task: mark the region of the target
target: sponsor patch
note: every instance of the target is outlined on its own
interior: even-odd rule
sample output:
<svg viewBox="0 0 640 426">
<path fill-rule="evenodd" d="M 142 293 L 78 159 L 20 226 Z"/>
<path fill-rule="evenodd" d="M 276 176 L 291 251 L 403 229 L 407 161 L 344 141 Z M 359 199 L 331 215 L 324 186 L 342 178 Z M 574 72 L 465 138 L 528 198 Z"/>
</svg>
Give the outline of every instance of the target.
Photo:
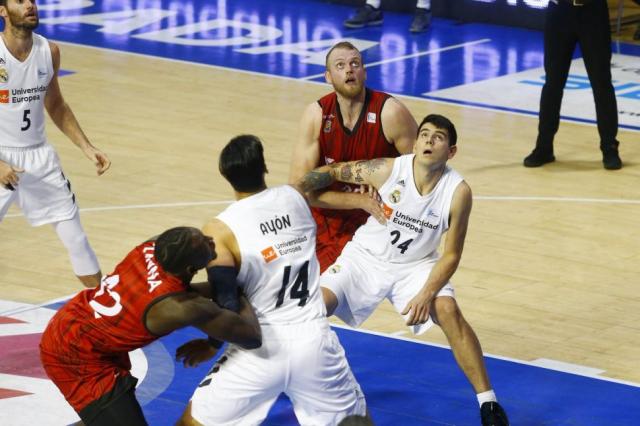
<svg viewBox="0 0 640 426">
<path fill-rule="evenodd" d="M 276 259 L 278 256 L 274 248 L 273 247 L 269 247 L 267 248 L 262 250 L 261 253 L 266 263 L 268 263 Z"/>
<path fill-rule="evenodd" d="M 9 90 L 0 90 L 0 103 L 9 103 Z"/>
<path fill-rule="evenodd" d="M 373 123 L 375 124 L 377 120 L 377 116 L 376 113 L 370 112 L 368 112 L 367 117 L 367 122 L 369 123 Z"/>
</svg>

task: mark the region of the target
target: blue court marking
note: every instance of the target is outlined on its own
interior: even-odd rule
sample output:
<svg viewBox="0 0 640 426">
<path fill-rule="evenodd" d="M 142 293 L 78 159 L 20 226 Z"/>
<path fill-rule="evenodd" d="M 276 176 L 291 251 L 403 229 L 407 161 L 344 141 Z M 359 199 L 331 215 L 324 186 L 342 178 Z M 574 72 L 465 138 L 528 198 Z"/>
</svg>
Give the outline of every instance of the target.
<svg viewBox="0 0 640 426">
<path fill-rule="evenodd" d="M 439 425 L 476 426 L 479 422 L 478 407 L 474 392 L 455 362 L 450 350 L 422 343 L 354 330 L 334 327 L 344 347 L 352 369 L 365 394 L 372 417 L 376 425 Z M 640 422 L 640 387 L 542 368 L 514 361 L 485 357 L 493 386 L 501 402 L 507 409 L 512 424 L 518 426 L 550 425 L 559 426 L 637 426 Z M 181 364 L 167 365 L 145 349 L 151 374 L 154 369 L 165 370 L 175 368 L 175 376 L 169 387 L 154 400 L 143 406 L 150 425 L 172 425 L 181 414 L 194 389 L 205 376 L 212 362 L 197 368 L 184 368 Z M 274 426 L 279 425 L 288 426 L 297 424 L 290 402 L 283 396 L 274 405 L 264 425 Z M 174 333 L 159 340 L 169 354 L 173 354 L 179 345 L 193 338 L 202 338 L 202 332 L 189 328 Z M 137 392 L 142 392 L 148 384 L 146 378 L 139 387 Z"/>
</svg>

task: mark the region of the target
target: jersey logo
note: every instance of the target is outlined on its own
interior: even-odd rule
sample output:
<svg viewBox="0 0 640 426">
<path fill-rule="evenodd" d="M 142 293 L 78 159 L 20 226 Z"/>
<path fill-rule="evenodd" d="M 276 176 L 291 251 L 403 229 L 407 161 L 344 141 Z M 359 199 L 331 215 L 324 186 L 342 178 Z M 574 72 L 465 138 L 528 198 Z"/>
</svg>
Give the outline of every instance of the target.
<svg viewBox="0 0 640 426">
<path fill-rule="evenodd" d="M 329 165 L 330 164 L 334 163 L 335 161 L 335 160 L 329 157 L 326 157 L 325 155 L 325 164 Z"/>
<path fill-rule="evenodd" d="M 328 268 L 327 272 L 332 274 L 336 274 L 340 272 L 341 268 L 341 265 L 337 264 L 334 264 Z"/>
<path fill-rule="evenodd" d="M 0 83 L 4 83 L 8 82 L 9 76 L 9 75 L 6 69 L 4 68 L 0 68 Z"/>
<path fill-rule="evenodd" d="M 266 264 L 276 259 L 278 256 L 275 250 L 275 249 L 271 246 L 267 248 L 262 250 L 261 253 Z"/>
<path fill-rule="evenodd" d="M 5 65 L 5 63 L 6 63 L 4 58 L 0 58 L 0 65 Z"/>
<path fill-rule="evenodd" d="M 383 212 L 385 216 L 386 219 L 390 219 L 391 216 L 393 212 L 393 209 L 388 206 L 384 203 L 383 204 Z"/>
<path fill-rule="evenodd" d="M 404 187 L 405 186 L 406 186 L 404 179 L 402 179 L 398 181 L 397 184 Z"/>
<path fill-rule="evenodd" d="M 324 133 L 328 133 L 331 132 L 332 126 L 332 121 L 331 119 L 327 119 L 329 120 L 325 121 L 324 127 L 323 129 Z"/>
<path fill-rule="evenodd" d="M 439 216 L 433 209 L 429 209 L 427 214 L 427 218 L 431 217 L 438 218 L 439 218 Z"/>
<path fill-rule="evenodd" d="M 45 71 L 39 70 L 38 71 L 38 76 L 39 78 L 43 78 L 47 76 L 48 74 L 46 70 Z"/>
<path fill-rule="evenodd" d="M 376 113 L 372 112 L 368 112 L 367 117 L 367 122 L 375 124 L 377 120 L 377 116 Z"/>
<path fill-rule="evenodd" d="M 400 190 L 396 189 L 389 195 L 389 198 L 392 203 L 397 203 L 399 202 L 401 198 L 401 194 Z"/>
<path fill-rule="evenodd" d="M 0 103 L 9 103 L 9 90 L 0 90 Z"/>
</svg>

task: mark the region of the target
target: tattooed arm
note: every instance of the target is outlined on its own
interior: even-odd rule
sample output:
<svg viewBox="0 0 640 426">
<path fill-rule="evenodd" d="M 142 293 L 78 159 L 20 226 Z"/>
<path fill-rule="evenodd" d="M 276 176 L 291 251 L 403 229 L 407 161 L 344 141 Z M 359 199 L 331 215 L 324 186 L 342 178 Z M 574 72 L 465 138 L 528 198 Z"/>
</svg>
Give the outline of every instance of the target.
<svg viewBox="0 0 640 426">
<path fill-rule="evenodd" d="M 371 160 L 363 160 L 348 162 L 336 163 L 314 169 L 297 181 L 294 187 L 303 193 L 314 191 L 327 187 L 336 181 L 355 184 L 368 185 L 378 188 L 388 179 L 393 167 L 394 158 L 380 158 Z"/>
</svg>

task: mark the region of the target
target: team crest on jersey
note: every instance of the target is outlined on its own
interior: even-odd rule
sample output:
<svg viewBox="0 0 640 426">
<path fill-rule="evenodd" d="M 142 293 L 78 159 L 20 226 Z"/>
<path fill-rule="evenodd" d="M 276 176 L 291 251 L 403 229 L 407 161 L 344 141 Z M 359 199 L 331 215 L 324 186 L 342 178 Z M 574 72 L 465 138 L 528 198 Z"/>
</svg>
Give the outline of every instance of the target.
<svg viewBox="0 0 640 426">
<path fill-rule="evenodd" d="M 0 90 L 0 103 L 9 103 L 9 90 Z"/>
<path fill-rule="evenodd" d="M 267 248 L 262 250 L 261 253 L 266 264 L 276 259 L 278 256 L 274 248 L 274 247 L 271 246 Z"/>
<path fill-rule="evenodd" d="M 395 189 L 389 196 L 389 198 L 392 203 L 397 203 L 400 201 L 401 197 L 401 192 L 399 189 Z"/>
<path fill-rule="evenodd" d="M 9 76 L 9 75 L 6 69 L 4 68 L 0 68 L 0 83 L 4 83 L 8 82 Z"/>
<path fill-rule="evenodd" d="M 341 270 L 341 266 L 338 264 L 334 264 L 328 268 L 327 272 L 332 274 L 336 274 L 340 272 Z"/>
<path fill-rule="evenodd" d="M 372 112 L 368 112 L 367 117 L 367 122 L 375 124 L 377 120 L 377 116 L 376 113 Z"/>
<path fill-rule="evenodd" d="M 331 118 L 328 118 L 325 122 L 324 128 L 323 129 L 324 133 L 328 133 L 331 132 L 332 126 L 332 122 Z"/>
</svg>

